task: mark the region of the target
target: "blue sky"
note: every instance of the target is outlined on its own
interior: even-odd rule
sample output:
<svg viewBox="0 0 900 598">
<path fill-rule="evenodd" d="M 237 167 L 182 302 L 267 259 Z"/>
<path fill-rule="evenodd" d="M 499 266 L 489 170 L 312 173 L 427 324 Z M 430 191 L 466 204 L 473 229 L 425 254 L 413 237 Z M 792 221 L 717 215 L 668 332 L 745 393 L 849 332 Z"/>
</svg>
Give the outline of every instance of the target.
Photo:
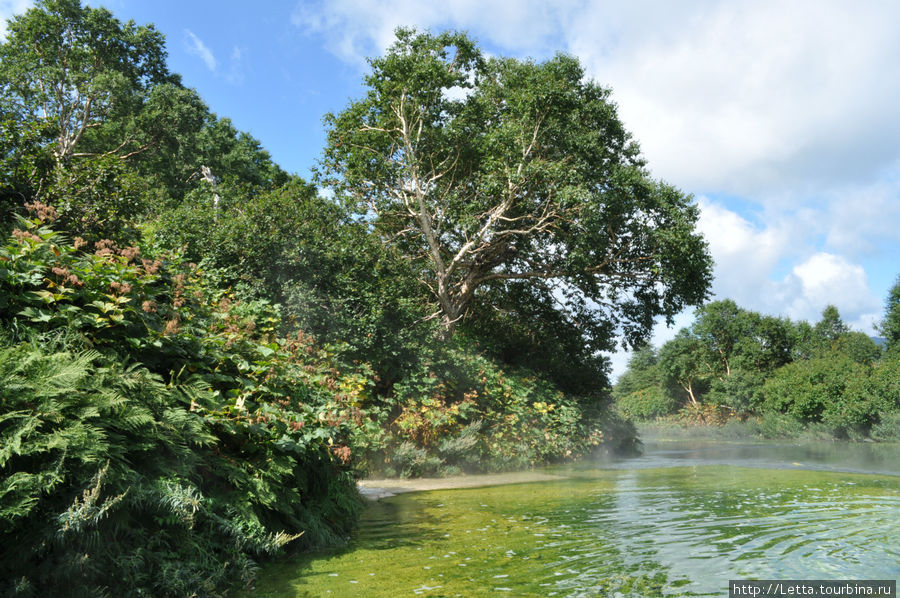
<svg viewBox="0 0 900 598">
<path fill-rule="evenodd" d="M 390 43 L 395 26 L 467 29 L 489 53 L 541 59 L 560 51 L 579 56 L 590 77 L 611 88 L 621 116 L 643 148 L 653 174 L 694 195 L 702 210 L 701 226 L 716 261 L 715 296 L 766 313 L 815 321 L 827 303 L 836 304 L 848 324 L 873 335 L 888 291 L 900 272 L 900 55 L 900 4 L 889 2 L 742 0 L 649 0 L 630 2 L 515 0 L 445 0 L 441 2 L 360 0 L 239 2 L 102 0 L 88 3 L 106 6 L 121 19 L 155 24 L 167 37 L 170 68 L 200 93 L 212 110 L 258 138 L 282 167 L 307 177 L 323 147 L 322 116 L 361 94 L 366 57 L 381 53 Z M 0 16 L 5 18 L 28 7 L 26 0 L 0 0 Z M 655 338 L 658 343 L 675 334 L 660 325 Z M 623 356 L 616 357 L 616 371 L 621 371 Z"/>
</svg>

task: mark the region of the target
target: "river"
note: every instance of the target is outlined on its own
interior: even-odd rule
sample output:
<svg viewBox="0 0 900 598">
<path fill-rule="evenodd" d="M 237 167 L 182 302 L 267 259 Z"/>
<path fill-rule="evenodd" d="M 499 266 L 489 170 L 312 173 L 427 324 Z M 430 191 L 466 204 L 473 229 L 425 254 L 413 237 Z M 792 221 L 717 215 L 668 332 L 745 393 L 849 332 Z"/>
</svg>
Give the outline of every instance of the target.
<svg viewBox="0 0 900 598">
<path fill-rule="evenodd" d="M 838 443 L 797 445 L 677 441 L 646 443 L 644 457 L 597 461 L 540 470 L 541 481 L 403 493 L 369 503 L 358 528 L 345 549 L 288 559 L 262 568 L 254 596 L 277 598 L 313 597 L 478 596 L 726 596 L 729 579 L 897 579 L 900 575 L 900 446 Z"/>
</svg>

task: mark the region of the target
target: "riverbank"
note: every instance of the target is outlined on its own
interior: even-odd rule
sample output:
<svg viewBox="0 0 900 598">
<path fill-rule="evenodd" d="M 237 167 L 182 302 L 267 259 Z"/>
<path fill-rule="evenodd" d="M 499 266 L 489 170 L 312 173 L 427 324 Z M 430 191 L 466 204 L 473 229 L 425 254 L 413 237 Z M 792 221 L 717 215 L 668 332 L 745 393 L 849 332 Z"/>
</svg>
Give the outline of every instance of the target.
<svg viewBox="0 0 900 598">
<path fill-rule="evenodd" d="M 881 421 L 866 431 L 846 428 L 836 429 L 819 422 L 804 423 L 784 414 L 768 413 L 760 416 L 752 416 L 745 419 L 734 418 L 721 423 L 698 423 L 675 416 L 649 421 L 636 422 L 637 435 L 642 441 L 653 440 L 700 440 L 727 441 L 767 441 L 814 442 L 857 442 L 900 443 L 900 413 L 885 414 Z"/>
<path fill-rule="evenodd" d="M 660 420 L 638 424 L 638 434 L 643 444 L 664 446 L 660 454 L 672 454 L 668 449 L 688 443 L 693 444 L 689 454 L 697 458 L 701 453 L 708 464 L 731 464 L 733 459 L 746 460 L 748 455 L 761 451 L 757 457 L 769 467 L 795 469 L 823 469 L 808 463 L 827 462 L 833 466 L 845 459 L 852 467 L 824 467 L 851 472 L 866 472 L 868 467 L 875 467 L 880 474 L 900 475 L 900 469 L 885 465 L 894 459 L 889 455 L 900 454 L 900 442 L 875 442 L 868 438 L 851 440 L 838 438 L 820 429 L 804 428 L 803 433 L 787 436 L 767 437 L 760 433 L 760 423 L 755 421 L 732 421 L 724 425 L 685 425 L 675 421 Z M 361 496 L 371 501 L 376 501 L 403 493 L 485 487 L 535 482 L 564 480 L 569 476 L 535 470 L 526 470 L 506 473 L 460 475 L 442 477 L 394 478 L 374 478 L 359 480 L 357 484 Z M 682 465 L 680 458 L 663 462 L 644 455 L 630 459 L 625 457 L 598 459 L 587 458 L 572 467 L 577 470 L 587 464 L 615 469 L 626 467 L 670 467 Z M 740 455 L 732 453 L 736 444 L 740 447 Z M 846 446 L 858 446 L 847 453 Z M 772 460 L 772 454 L 784 452 Z M 650 453 L 660 453 L 657 446 Z"/>
<path fill-rule="evenodd" d="M 365 498 L 373 501 L 403 493 L 436 490 L 442 490 L 483 487 L 546 481 L 555 481 L 565 479 L 561 476 L 536 471 L 513 472 L 492 474 L 461 475 L 441 478 L 384 478 L 360 480 L 358 484 L 360 494 Z"/>
</svg>

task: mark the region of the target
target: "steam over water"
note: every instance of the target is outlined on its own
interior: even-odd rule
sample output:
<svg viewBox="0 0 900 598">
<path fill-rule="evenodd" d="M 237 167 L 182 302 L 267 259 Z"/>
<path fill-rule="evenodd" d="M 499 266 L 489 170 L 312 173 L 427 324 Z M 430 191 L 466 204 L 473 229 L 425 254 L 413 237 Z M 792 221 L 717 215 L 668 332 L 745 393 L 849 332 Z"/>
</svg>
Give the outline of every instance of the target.
<svg viewBox="0 0 900 598">
<path fill-rule="evenodd" d="M 642 596 L 726 596 L 728 579 L 897 579 L 900 575 L 900 477 L 889 472 L 900 465 L 900 448 L 879 446 L 798 447 L 767 445 L 707 445 L 681 443 L 649 446 L 646 456 L 639 459 L 553 471 L 567 477 L 561 481 L 397 495 L 370 505 L 347 550 L 277 564 L 262 570 L 257 595 L 266 596 Z M 879 473 L 858 473 L 868 468 Z"/>
</svg>

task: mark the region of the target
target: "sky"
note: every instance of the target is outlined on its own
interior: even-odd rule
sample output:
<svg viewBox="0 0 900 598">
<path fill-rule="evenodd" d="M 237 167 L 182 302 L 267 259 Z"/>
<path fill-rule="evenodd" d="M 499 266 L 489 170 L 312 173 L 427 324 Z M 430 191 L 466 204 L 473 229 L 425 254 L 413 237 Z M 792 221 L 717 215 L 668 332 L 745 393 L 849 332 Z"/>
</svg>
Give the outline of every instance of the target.
<svg viewBox="0 0 900 598">
<path fill-rule="evenodd" d="M 883 314 L 885 297 L 900 273 L 900 35 L 900 2 L 872 0 L 854 3 L 839 0 L 636 0 L 631 2 L 518 0 L 335 0 L 238 2 L 229 0 L 92 0 L 87 4 L 109 8 L 119 19 L 153 24 L 166 35 L 170 69 L 182 75 L 184 84 L 197 90 L 213 111 L 256 137 L 282 167 L 307 178 L 324 148 L 323 114 L 339 111 L 362 94 L 367 58 L 385 52 L 397 26 L 467 30 L 489 54 L 543 60 L 561 51 L 579 58 L 589 78 L 611 89 L 621 119 L 640 144 L 652 175 L 693 195 L 702 212 L 699 223 L 716 264 L 712 299 L 731 298 L 744 308 L 797 320 L 817 321 L 826 305 L 836 305 L 846 323 L 873 336 Z M 657 325 L 653 340 L 658 346 L 693 319 L 685 312 L 673 328 Z M 32 4 L 26 0 L 0 0 L 0 18 L 20 13 Z M 627 355 L 613 355 L 614 373 L 622 372 Z"/>
</svg>

